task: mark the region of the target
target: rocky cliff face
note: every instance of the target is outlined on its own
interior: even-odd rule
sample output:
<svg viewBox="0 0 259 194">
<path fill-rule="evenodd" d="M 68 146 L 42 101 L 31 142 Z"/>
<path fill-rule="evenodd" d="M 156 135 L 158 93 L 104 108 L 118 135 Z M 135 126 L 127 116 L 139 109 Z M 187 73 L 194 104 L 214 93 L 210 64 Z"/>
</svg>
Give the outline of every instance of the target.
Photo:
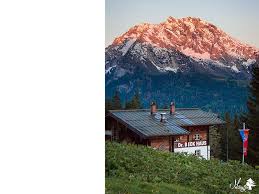
<svg viewBox="0 0 259 194">
<path fill-rule="evenodd" d="M 128 73 L 134 73 L 134 69 L 138 67 L 148 72 L 153 73 L 166 72 L 170 71 L 175 72 L 201 72 L 220 76 L 232 76 L 242 78 L 249 77 L 250 71 L 250 65 L 255 62 L 255 55 L 259 50 L 256 48 L 243 43 L 233 38 L 214 25 L 200 19 L 191 17 L 176 19 L 170 16 L 165 22 L 158 24 L 142 24 L 134 26 L 121 36 L 115 39 L 111 46 L 106 48 L 106 73 L 110 73 L 113 69 L 115 72 L 114 77 L 120 77 Z"/>
<path fill-rule="evenodd" d="M 234 111 L 242 112 L 245 108 L 245 103 L 247 95 L 247 84 L 251 76 L 251 69 L 256 60 L 256 56 L 259 50 L 256 48 L 243 43 L 230 36 L 214 25 L 200 19 L 190 17 L 178 19 L 170 17 L 165 21 L 159 24 L 143 24 L 137 25 L 131 28 L 124 34 L 116 38 L 112 44 L 105 49 L 105 61 L 106 97 L 110 97 L 113 93 L 115 89 L 119 89 L 124 100 L 129 99 L 137 88 L 140 90 L 144 105 L 146 108 L 153 99 L 162 105 L 167 104 L 173 99 L 177 100 L 178 105 L 185 107 L 197 107 L 217 111 Z"/>
</svg>

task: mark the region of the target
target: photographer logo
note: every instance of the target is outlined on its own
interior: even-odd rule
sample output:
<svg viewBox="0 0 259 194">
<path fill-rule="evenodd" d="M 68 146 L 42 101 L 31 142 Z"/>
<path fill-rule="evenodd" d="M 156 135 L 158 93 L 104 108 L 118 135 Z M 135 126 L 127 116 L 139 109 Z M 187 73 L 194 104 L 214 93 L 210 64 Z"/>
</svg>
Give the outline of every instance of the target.
<svg viewBox="0 0 259 194">
<path fill-rule="evenodd" d="M 239 178 L 238 181 L 235 179 L 234 184 L 234 186 L 231 182 L 230 187 L 232 189 L 236 189 L 240 191 L 241 192 L 246 192 L 247 190 L 249 191 L 253 190 L 251 189 L 256 186 L 255 182 L 250 178 L 247 180 L 245 185 L 243 186 L 239 185 L 241 180 L 241 178 Z"/>
</svg>

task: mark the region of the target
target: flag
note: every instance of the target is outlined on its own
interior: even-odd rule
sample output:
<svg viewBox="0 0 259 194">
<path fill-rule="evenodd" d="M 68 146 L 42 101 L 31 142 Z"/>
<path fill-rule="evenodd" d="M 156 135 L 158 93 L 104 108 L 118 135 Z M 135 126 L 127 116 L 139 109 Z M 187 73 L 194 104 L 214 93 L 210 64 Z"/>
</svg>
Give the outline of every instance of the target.
<svg viewBox="0 0 259 194">
<path fill-rule="evenodd" d="M 244 156 L 247 156 L 248 142 L 249 129 L 241 129 L 243 130 L 239 130 L 243 143 Z"/>
</svg>

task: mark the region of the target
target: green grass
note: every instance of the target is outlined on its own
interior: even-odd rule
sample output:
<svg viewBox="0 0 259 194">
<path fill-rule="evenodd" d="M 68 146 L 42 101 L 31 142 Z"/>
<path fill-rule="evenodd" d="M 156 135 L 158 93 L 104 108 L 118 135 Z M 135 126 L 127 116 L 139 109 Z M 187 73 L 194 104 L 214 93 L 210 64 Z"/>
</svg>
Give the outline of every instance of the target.
<svg viewBox="0 0 259 194">
<path fill-rule="evenodd" d="M 122 193 L 151 193 L 153 189 L 158 188 L 160 193 L 165 193 L 171 191 L 171 193 L 187 193 L 182 188 L 188 189 L 194 192 L 197 191 L 201 193 L 238 193 L 238 190 L 232 190 L 229 188 L 229 184 L 233 183 L 235 179 L 241 178 L 240 185 L 244 185 L 247 179 L 252 178 L 258 186 L 254 187 L 251 193 L 259 193 L 259 171 L 248 165 L 243 165 L 238 161 L 231 161 L 227 163 L 223 163 L 216 159 L 208 160 L 200 159 L 194 156 L 158 151 L 152 149 L 147 147 L 141 146 L 122 144 L 111 142 L 106 142 L 106 154 L 105 152 L 106 162 L 105 166 L 106 174 L 106 193 L 119 193 L 120 189 Z M 127 190 L 123 190 L 125 186 Z"/>
<path fill-rule="evenodd" d="M 202 192 L 196 191 L 192 189 L 177 185 L 164 183 L 153 183 L 125 180 L 117 178 L 106 178 L 105 189 L 106 187 L 106 194 L 157 194 L 203 194 Z"/>
</svg>

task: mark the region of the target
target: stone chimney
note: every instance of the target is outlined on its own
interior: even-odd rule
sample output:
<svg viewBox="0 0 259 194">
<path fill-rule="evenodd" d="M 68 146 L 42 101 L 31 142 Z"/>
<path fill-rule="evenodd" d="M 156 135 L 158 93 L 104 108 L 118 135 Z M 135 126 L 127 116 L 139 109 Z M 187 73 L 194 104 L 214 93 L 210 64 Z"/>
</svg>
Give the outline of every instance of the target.
<svg viewBox="0 0 259 194">
<path fill-rule="evenodd" d="M 155 102 L 152 102 L 151 105 L 151 109 L 150 107 L 151 111 L 151 115 L 154 115 L 156 112 L 157 111 Z"/>
<path fill-rule="evenodd" d="M 161 117 L 160 122 L 165 122 L 166 120 L 166 116 L 165 118 L 166 113 L 161 113 Z"/>
<path fill-rule="evenodd" d="M 171 115 L 175 113 L 175 103 L 173 102 L 171 102 L 170 107 L 170 113 Z"/>
</svg>

